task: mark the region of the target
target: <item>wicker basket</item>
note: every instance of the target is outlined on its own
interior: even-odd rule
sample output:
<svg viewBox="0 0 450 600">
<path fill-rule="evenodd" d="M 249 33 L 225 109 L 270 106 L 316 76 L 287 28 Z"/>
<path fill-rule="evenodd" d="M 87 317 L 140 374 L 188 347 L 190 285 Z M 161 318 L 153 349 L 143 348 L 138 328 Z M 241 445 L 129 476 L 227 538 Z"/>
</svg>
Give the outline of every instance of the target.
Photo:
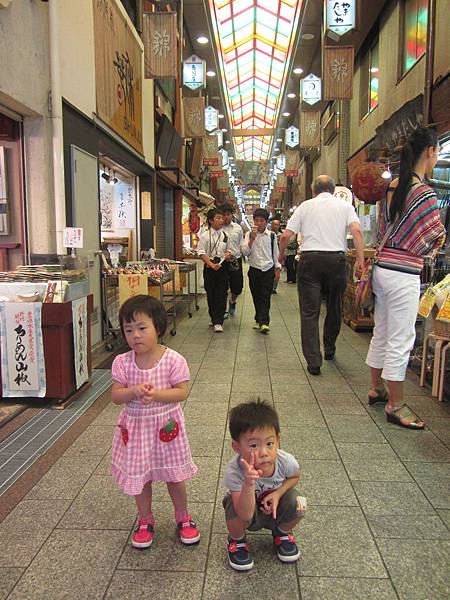
<svg viewBox="0 0 450 600">
<path fill-rule="evenodd" d="M 439 336 L 446 337 L 450 337 L 450 324 L 449 322 L 441 321 L 436 319 L 434 322 L 433 331 L 434 334 Z"/>
</svg>

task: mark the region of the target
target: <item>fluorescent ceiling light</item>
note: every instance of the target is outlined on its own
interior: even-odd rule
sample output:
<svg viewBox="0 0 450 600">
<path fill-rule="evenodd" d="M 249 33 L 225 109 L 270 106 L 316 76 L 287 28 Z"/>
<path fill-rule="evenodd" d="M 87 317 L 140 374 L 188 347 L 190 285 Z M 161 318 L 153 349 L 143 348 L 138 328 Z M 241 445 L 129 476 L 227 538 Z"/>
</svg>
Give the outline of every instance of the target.
<svg viewBox="0 0 450 600">
<path fill-rule="evenodd" d="M 212 77 L 216 76 L 216 75 L 215 71 L 211 70 L 208 70 L 206 73 L 206 74 L 208 77 Z"/>
<path fill-rule="evenodd" d="M 292 99 L 296 97 L 296 94 L 291 92 L 292 93 L 290 93 L 286 96 L 291 99 Z"/>
<path fill-rule="evenodd" d="M 197 38 L 197 42 L 200 44 L 206 44 L 210 41 L 209 40 L 206 36 L 200 36 Z"/>
<path fill-rule="evenodd" d="M 299 67 L 297 67 L 293 69 L 293 73 L 298 75 L 303 73 L 303 69 Z"/>
<path fill-rule="evenodd" d="M 218 117 L 220 119 L 224 118 L 224 115 L 223 114 L 219 114 Z"/>
<path fill-rule="evenodd" d="M 315 38 L 314 34 L 310 33 L 305 33 L 301 36 L 303 40 L 311 40 Z"/>
<path fill-rule="evenodd" d="M 285 117 L 289 117 L 290 115 L 290 113 L 288 112 L 284 112 L 281 114 Z"/>
</svg>

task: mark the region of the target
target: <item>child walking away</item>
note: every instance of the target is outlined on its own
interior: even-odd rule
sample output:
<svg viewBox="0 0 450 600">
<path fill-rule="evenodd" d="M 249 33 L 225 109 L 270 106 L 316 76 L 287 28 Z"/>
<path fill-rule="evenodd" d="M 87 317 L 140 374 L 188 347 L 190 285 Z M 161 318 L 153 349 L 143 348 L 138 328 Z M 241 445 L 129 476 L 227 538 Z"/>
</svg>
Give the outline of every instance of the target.
<svg viewBox="0 0 450 600">
<path fill-rule="evenodd" d="M 253 562 L 246 536 L 246 531 L 256 531 L 262 529 L 271 529 L 276 553 L 281 562 L 296 562 L 301 555 L 291 531 L 306 513 L 306 499 L 293 487 L 299 482 L 299 464 L 293 455 L 279 449 L 280 431 L 278 415 L 272 407 L 259 400 L 242 404 L 232 408 L 229 427 L 232 440 L 232 448 L 238 454 L 227 464 L 224 481 L 227 491 L 223 501 L 228 532 L 228 558 L 231 568 L 240 571 L 253 569 Z"/>
<path fill-rule="evenodd" d="M 185 429 L 184 419 L 180 403 L 186 399 L 188 392 L 189 371 L 185 359 L 175 351 L 160 345 L 157 338 L 164 335 L 167 324 L 167 314 L 161 302 L 150 296 L 140 295 L 128 299 L 119 310 L 119 320 L 122 331 L 131 350 L 115 358 L 112 367 L 112 402 L 123 406 L 114 435 L 112 447 L 112 476 L 125 494 L 135 497 L 138 513 L 138 520 L 130 542 L 137 548 L 148 548 L 152 545 L 155 521 L 152 509 L 152 481 L 166 481 L 175 512 L 175 520 L 179 537 L 183 544 L 194 544 L 200 540 L 200 534 L 188 511 L 185 481 L 191 478 L 198 471 L 192 459 Z"/>
<path fill-rule="evenodd" d="M 264 334 L 269 334 L 270 310 L 271 296 L 275 280 L 279 281 L 281 265 L 278 260 L 278 245 L 275 233 L 268 230 L 267 225 L 269 217 L 269 212 L 260 208 L 255 210 L 253 215 L 254 225 L 251 231 L 246 234 L 242 249 L 242 253 L 249 258 L 250 267 L 248 273 L 250 288 L 255 309 L 255 320 L 254 329 L 258 329 Z"/>
</svg>

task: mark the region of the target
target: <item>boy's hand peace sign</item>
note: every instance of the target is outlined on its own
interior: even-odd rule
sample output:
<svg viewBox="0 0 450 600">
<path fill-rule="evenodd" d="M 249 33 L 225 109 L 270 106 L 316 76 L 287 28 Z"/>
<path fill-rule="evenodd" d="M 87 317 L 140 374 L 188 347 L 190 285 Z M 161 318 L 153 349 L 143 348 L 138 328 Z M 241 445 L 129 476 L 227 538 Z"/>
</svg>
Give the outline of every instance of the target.
<svg viewBox="0 0 450 600">
<path fill-rule="evenodd" d="M 252 486 L 255 484 L 256 480 L 260 478 L 262 474 L 262 470 L 255 469 L 255 457 L 253 451 L 250 455 L 250 458 L 248 462 L 245 459 L 241 458 L 241 463 L 243 470 L 244 478 L 246 485 Z"/>
</svg>

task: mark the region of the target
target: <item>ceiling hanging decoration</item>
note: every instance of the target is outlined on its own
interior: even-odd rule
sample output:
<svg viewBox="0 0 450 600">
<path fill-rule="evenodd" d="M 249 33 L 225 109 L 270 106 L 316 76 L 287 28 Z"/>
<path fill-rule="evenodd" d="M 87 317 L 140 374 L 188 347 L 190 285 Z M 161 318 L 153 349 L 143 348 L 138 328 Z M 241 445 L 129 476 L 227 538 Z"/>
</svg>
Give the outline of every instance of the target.
<svg viewBox="0 0 450 600">
<path fill-rule="evenodd" d="M 238 158 L 250 161 L 267 159 L 273 142 L 273 137 L 281 107 L 282 91 L 285 86 L 297 31 L 302 0 L 209 0 L 209 6 L 230 124 L 233 131 L 233 138 Z M 248 134 L 251 129 L 255 129 L 255 135 Z"/>
<path fill-rule="evenodd" d="M 355 28 L 356 10 L 356 0 L 327 0 L 326 5 L 326 30 L 334 33 L 339 37 L 345 34 Z"/>
<path fill-rule="evenodd" d="M 300 87 L 300 97 L 302 101 L 310 105 L 313 105 L 321 101 L 322 97 L 322 91 L 321 89 L 322 85 L 321 80 L 322 79 L 311 73 L 301 80 Z"/>
</svg>

